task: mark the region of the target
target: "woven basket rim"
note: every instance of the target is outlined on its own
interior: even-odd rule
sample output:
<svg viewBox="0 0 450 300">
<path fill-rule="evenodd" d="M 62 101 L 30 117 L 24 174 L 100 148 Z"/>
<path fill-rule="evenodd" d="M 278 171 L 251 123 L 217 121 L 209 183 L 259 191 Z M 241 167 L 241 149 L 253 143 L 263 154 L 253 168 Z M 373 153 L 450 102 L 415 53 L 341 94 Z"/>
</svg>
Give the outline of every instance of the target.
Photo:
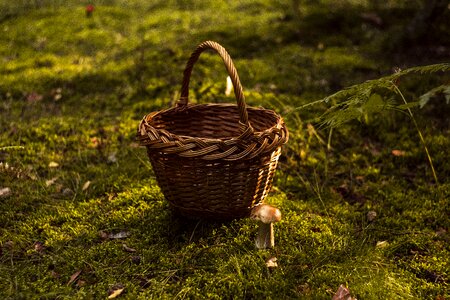
<svg viewBox="0 0 450 300">
<path fill-rule="evenodd" d="M 163 130 L 154 127 L 147 123 L 151 119 L 165 114 L 180 113 L 180 114 L 186 111 L 197 108 L 207 108 L 212 106 L 230 108 L 234 108 L 238 109 L 237 105 L 233 103 L 201 103 L 199 104 L 189 104 L 186 106 L 181 108 L 179 107 L 173 107 L 166 109 L 149 113 L 143 118 L 139 127 L 143 126 L 145 122 L 145 124 L 152 127 L 157 131 L 161 131 Z M 253 130 L 253 134 L 257 135 L 269 132 L 275 128 L 281 129 L 284 125 L 284 120 L 280 114 L 273 110 L 260 107 L 254 107 L 246 106 L 247 111 L 256 111 L 266 113 L 276 118 L 276 122 L 271 126 L 264 130 Z M 169 130 L 162 129 L 172 135 L 177 137 L 181 140 L 190 139 L 199 139 L 204 141 L 213 142 L 218 141 L 216 142 L 224 141 L 232 139 L 236 139 L 240 136 L 230 137 L 212 138 L 184 135 L 175 134 Z"/>
<path fill-rule="evenodd" d="M 157 128 L 153 127 L 148 121 L 157 116 L 171 111 L 176 113 L 179 108 L 170 109 L 151 113 L 143 118 L 138 129 L 138 138 L 140 145 L 146 146 L 148 151 L 156 152 L 188 158 L 195 158 L 212 161 L 220 160 L 233 161 L 252 159 L 274 151 L 283 144 L 287 142 L 289 134 L 285 124 L 283 118 L 274 111 L 267 109 L 256 109 L 257 111 L 269 114 L 274 118 L 273 125 L 262 131 L 254 131 L 252 127 L 239 122 L 240 132 L 233 136 L 222 138 L 214 138 L 208 137 L 179 135 L 172 133 L 165 129 Z M 211 105 L 203 104 L 199 106 L 207 107 Z M 195 105 L 190 108 L 200 107 Z"/>
</svg>

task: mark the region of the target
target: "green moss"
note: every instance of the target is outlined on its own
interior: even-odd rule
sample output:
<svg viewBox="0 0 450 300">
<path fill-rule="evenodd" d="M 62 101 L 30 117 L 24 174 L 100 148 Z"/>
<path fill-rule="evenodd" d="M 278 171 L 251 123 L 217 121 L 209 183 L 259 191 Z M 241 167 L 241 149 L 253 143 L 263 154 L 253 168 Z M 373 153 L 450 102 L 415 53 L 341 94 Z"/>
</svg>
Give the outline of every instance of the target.
<svg viewBox="0 0 450 300">
<path fill-rule="evenodd" d="M 341 283 L 347 285 L 355 297 L 363 299 L 434 299 L 447 296 L 449 256 L 448 235 L 449 196 L 448 127 L 445 102 L 432 102 L 416 114 L 430 148 L 441 184 L 434 186 L 424 152 L 409 119 L 397 114 L 378 115 L 361 123 L 352 123 L 332 131 L 315 126 L 314 120 L 326 109 L 325 105 L 297 112 L 294 108 L 349 85 L 363 81 L 391 68 L 390 58 L 382 59 L 371 57 L 360 42 L 377 33 L 372 29 L 350 29 L 358 22 L 361 6 L 350 6 L 340 34 L 326 35 L 321 27 L 337 21 L 342 9 L 338 7 L 325 19 L 323 6 L 305 2 L 304 19 L 296 30 L 283 5 L 264 0 L 230 3 L 211 1 L 98 1 L 92 18 L 86 18 L 83 6 L 71 1 L 64 5 L 42 1 L 39 9 L 24 5 L 0 3 L 0 7 L 8 7 L 9 17 L 0 16 L 0 60 L 0 188 L 9 187 L 12 195 L 0 198 L 0 294 L 5 298 L 105 298 L 113 287 L 121 284 L 125 287 L 123 299 L 172 299 L 177 298 L 242 299 L 330 299 Z M 258 252 L 253 245 L 258 226 L 248 218 L 222 223 L 181 219 L 172 212 L 160 191 L 144 149 L 137 147 L 135 136 L 138 123 L 146 113 L 170 107 L 177 99 L 186 60 L 197 43 L 207 39 L 216 40 L 225 46 L 233 57 L 243 84 L 248 105 L 274 109 L 285 117 L 291 136 L 281 158 L 275 186 L 267 201 L 283 210 L 283 220 L 275 225 L 276 248 Z M 203 54 L 195 66 L 190 85 L 191 102 L 235 102 L 234 98 L 224 95 L 226 72 L 220 59 L 213 52 Z M 403 83 L 409 98 L 416 91 L 426 91 L 442 78 L 414 79 Z M 277 257 L 278 267 L 269 271 L 265 262 L 271 257 Z M 110 234 L 127 234 L 125 239 L 106 238 Z M 373 211 L 377 214 L 375 220 L 368 220 L 367 213 Z M 403 156 L 392 155 L 394 149 L 405 151 Z M 79 271 L 79 276 L 69 284 L 70 277 Z M 24 148 L 3 148 L 13 144 Z M 360 33 L 368 34 L 361 39 L 356 36 Z"/>
</svg>

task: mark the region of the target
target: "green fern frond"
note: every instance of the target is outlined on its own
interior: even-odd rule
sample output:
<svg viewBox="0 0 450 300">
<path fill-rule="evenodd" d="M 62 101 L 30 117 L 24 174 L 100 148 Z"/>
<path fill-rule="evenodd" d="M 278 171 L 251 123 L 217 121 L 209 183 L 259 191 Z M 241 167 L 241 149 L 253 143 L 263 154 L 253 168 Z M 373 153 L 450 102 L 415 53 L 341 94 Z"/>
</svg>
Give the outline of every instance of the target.
<svg viewBox="0 0 450 300">
<path fill-rule="evenodd" d="M 384 90 L 397 95 L 396 82 L 400 77 L 415 73 L 420 74 L 430 74 L 440 72 L 450 71 L 450 63 L 442 63 L 431 65 L 414 67 L 400 71 L 390 75 L 375 79 L 351 86 L 319 100 L 304 105 L 294 110 L 300 110 L 310 106 L 322 103 L 328 103 L 332 101 L 337 104 L 332 105 L 320 118 L 320 123 L 322 126 L 333 127 L 339 126 L 349 121 L 356 119 L 361 119 L 364 115 L 368 115 L 381 112 L 390 109 L 390 110 L 403 111 L 416 106 L 424 106 L 430 98 L 440 92 L 444 93 L 448 103 L 450 100 L 450 87 L 447 85 L 443 85 L 430 91 L 422 96 L 418 101 L 400 105 L 396 105 L 392 98 L 388 98 L 379 96 L 380 91 Z M 374 95 L 376 95 L 376 101 L 374 102 Z"/>
<path fill-rule="evenodd" d="M 441 64 L 436 64 L 423 66 L 419 66 L 406 69 L 395 73 L 386 77 L 392 80 L 395 79 L 400 78 L 400 77 L 414 73 L 422 74 L 422 75 L 426 74 L 430 74 L 439 72 L 443 72 L 450 71 L 450 63 L 439 63 Z"/>
<path fill-rule="evenodd" d="M 447 104 L 450 102 L 450 85 L 446 84 L 445 85 L 441 85 L 431 90 L 419 97 L 418 106 L 419 104 L 421 109 L 422 108 L 429 102 L 429 100 L 439 94 L 444 94 Z"/>
<path fill-rule="evenodd" d="M 365 94 L 361 97 L 352 97 L 352 99 L 347 102 L 336 105 L 325 112 L 321 117 L 320 125 L 327 127 L 337 127 L 351 120 L 356 119 L 360 120 L 368 116 L 390 109 L 396 109 L 394 98 L 383 99 L 379 94 L 372 93 L 374 94 Z"/>
</svg>

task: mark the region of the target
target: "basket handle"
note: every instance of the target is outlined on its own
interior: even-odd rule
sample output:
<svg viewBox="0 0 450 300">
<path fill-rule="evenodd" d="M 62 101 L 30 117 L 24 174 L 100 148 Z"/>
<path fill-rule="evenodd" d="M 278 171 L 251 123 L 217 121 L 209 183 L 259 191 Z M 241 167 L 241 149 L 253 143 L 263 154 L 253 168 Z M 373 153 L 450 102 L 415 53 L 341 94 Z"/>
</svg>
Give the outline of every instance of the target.
<svg viewBox="0 0 450 300">
<path fill-rule="evenodd" d="M 180 99 L 177 104 L 178 107 L 182 107 L 187 106 L 188 102 L 189 88 L 189 82 L 193 67 L 202 52 L 208 49 L 213 49 L 220 55 L 224 63 L 233 85 L 239 113 L 240 121 L 247 129 L 251 127 L 248 118 L 248 112 L 247 114 L 245 99 L 242 86 L 240 82 L 238 74 L 230 56 L 224 47 L 217 43 L 212 41 L 206 41 L 201 43 L 191 55 L 185 67 Z"/>
</svg>

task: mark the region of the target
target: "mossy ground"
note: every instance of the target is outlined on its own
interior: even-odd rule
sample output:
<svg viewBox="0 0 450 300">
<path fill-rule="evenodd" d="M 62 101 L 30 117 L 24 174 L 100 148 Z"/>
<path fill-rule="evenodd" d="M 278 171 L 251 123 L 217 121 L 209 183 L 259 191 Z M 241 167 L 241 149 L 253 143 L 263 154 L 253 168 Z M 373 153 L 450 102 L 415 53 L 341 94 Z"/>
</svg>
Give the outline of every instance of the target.
<svg viewBox="0 0 450 300">
<path fill-rule="evenodd" d="M 35 1 L 32 7 L 1 1 L 0 44 L 0 188 L 10 187 L 11 195 L 0 198 L 0 295 L 4 298 L 105 298 L 111 290 L 121 286 L 125 288 L 121 297 L 149 299 L 207 298 L 216 299 L 260 299 L 331 298 L 341 283 L 347 285 L 358 299 L 444 299 L 449 297 L 450 245 L 449 241 L 450 183 L 448 104 L 435 101 L 414 113 L 426 139 L 439 179 L 439 184 L 434 183 L 425 153 L 410 118 L 399 113 L 370 116 L 363 122 L 354 122 L 332 131 L 317 127 L 313 122 L 325 107 L 292 112 L 294 108 L 350 85 L 391 72 L 393 67 L 443 61 L 449 58 L 425 55 L 419 59 L 414 51 L 404 55 L 382 53 L 381 45 L 390 31 L 368 25 L 358 15 L 373 8 L 348 1 L 346 8 L 328 0 L 321 5 L 305 4 L 301 12 L 303 20 L 296 20 L 286 4 L 268 1 L 219 2 L 220 1 L 99 1 L 91 18 L 86 18 L 84 7 L 74 2 L 63 5 L 57 2 Z M 139 121 L 146 113 L 168 107 L 176 101 L 185 62 L 196 45 L 206 39 L 218 41 L 227 48 L 234 60 L 245 89 L 248 104 L 272 108 L 284 115 L 291 133 L 291 139 L 282 156 L 275 186 L 267 202 L 279 207 L 285 217 L 276 227 L 276 248 L 258 252 L 253 244 L 257 225 L 248 218 L 225 223 L 185 220 L 173 215 L 158 188 L 144 149 L 136 146 L 135 135 Z M 195 67 L 191 81 L 192 100 L 206 102 L 234 100 L 224 96 L 226 73 L 217 56 L 206 52 Z M 408 98 L 432 87 L 443 78 L 419 78 L 401 83 Z M 278 259 L 278 268 L 269 271 L 264 261 L 273 256 Z M 386 22 L 394 22 L 398 8 L 392 7 L 384 15 Z M 107 234 L 127 233 L 125 239 L 109 239 Z M 398 24 L 406 22 L 411 13 L 406 9 Z M 377 216 L 369 222 L 367 213 L 375 211 Z M 24 147 L 20 149 L 1 148 L 13 145 Z M 70 277 L 79 271 L 79 275 L 70 283 Z"/>
</svg>

